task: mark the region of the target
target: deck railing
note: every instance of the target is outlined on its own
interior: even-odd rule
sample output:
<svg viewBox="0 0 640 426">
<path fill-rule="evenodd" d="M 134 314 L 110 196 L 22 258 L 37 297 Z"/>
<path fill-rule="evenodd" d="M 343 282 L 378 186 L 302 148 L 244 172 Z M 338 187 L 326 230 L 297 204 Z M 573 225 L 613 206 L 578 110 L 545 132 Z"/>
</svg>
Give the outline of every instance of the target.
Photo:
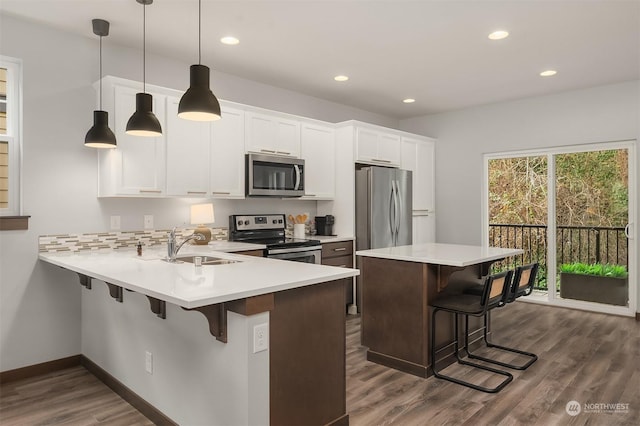
<svg viewBox="0 0 640 426">
<path fill-rule="evenodd" d="M 628 241 L 623 227 L 558 226 L 556 234 L 557 260 L 558 264 L 575 262 L 592 263 L 605 263 L 628 266 Z M 495 268 L 512 268 L 518 265 L 535 262 L 540 264 L 536 288 L 547 290 L 547 246 L 548 230 L 546 225 L 516 224 L 489 224 L 489 245 L 497 247 L 519 248 L 523 249 L 524 253 L 507 261 L 495 264 Z"/>
</svg>

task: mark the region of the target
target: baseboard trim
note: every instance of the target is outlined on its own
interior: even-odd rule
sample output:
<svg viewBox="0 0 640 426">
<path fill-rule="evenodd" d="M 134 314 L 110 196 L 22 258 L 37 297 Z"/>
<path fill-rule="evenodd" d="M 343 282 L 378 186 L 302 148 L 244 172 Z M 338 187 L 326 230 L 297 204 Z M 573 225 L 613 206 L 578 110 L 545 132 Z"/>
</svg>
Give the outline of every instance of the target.
<svg viewBox="0 0 640 426">
<path fill-rule="evenodd" d="M 68 357 L 28 366 L 16 369 L 0 372 L 0 384 L 6 383 L 38 376 L 65 369 L 74 367 L 81 364 L 81 355 L 74 355 Z"/>
<path fill-rule="evenodd" d="M 177 426 L 178 424 L 172 420 L 159 410 L 138 395 L 118 380 L 85 356 L 83 354 L 80 358 L 80 364 L 84 367 L 123 399 L 135 408 L 156 425 L 166 425 Z"/>
</svg>

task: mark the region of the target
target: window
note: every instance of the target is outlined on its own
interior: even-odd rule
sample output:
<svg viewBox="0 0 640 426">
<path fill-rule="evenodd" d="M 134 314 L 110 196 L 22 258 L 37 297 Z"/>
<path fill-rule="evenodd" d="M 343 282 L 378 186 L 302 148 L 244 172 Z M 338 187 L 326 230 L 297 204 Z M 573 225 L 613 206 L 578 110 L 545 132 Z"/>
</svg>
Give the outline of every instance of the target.
<svg viewBox="0 0 640 426">
<path fill-rule="evenodd" d="M 0 55 L 0 216 L 17 216 L 21 214 L 20 191 L 21 132 L 21 115 L 22 111 L 21 98 L 21 60 Z"/>
</svg>

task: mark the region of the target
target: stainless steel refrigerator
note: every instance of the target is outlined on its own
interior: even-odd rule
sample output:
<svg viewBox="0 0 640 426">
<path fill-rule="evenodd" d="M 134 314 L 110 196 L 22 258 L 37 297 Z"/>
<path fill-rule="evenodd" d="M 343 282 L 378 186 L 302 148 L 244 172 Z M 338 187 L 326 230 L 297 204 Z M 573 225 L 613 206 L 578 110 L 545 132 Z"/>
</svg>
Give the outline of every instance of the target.
<svg viewBox="0 0 640 426">
<path fill-rule="evenodd" d="M 412 244 L 412 171 L 372 166 L 362 168 L 356 171 L 356 244 L 357 250 L 371 249 L 407 245 Z"/>
</svg>

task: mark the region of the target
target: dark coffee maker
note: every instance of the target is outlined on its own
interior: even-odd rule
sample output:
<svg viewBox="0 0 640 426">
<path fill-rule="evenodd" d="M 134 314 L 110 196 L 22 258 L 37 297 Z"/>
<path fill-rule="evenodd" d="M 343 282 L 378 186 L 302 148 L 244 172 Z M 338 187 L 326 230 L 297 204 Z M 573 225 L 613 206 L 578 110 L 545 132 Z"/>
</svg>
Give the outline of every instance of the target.
<svg viewBox="0 0 640 426">
<path fill-rule="evenodd" d="M 316 230 L 316 235 L 323 235 L 328 236 L 333 235 L 333 225 L 335 221 L 334 216 L 330 215 L 324 216 L 315 216 Z"/>
</svg>

